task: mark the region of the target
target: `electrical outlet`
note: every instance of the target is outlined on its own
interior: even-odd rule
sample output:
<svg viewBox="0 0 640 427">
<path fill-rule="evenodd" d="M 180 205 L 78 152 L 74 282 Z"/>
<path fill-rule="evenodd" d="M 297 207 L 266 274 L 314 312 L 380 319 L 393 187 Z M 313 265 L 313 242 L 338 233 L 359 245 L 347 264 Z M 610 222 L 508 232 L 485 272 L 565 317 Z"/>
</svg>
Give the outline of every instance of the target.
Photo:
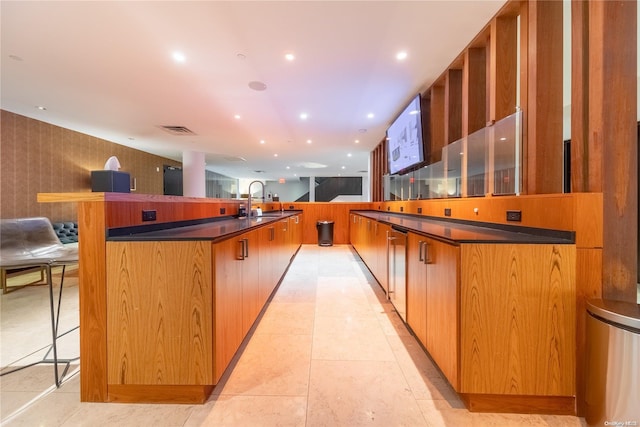
<svg viewBox="0 0 640 427">
<path fill-rule="evenodd" d="M 404 211 L 404 207 L 401 206 L 400 208 L 400 212 L 403 212 Z"/>
<path fill-rule="evenodd" d="M 289 205 L 289 210 L 293 210 L 294 209 L 294 205 Z"/>
<path fill-rule="evenodd" d="M 507 210 L 506 215 L 506 219 L 507 221 L 520 222 L 522 221 L 522 214 L 520 210 Z"/>
<path fill-rule="evenodd" d="M 388 211 L 390 211 L 390 207 L 388 205 L 387 210 Z"/>
<path fill-rule="evenodd" d="M 444 215 L 448 217 L 452 216 L 451 215 L 451 209 L 449 208 L 445 208 L 444 211 Z"/>
<path fill-rule="evenodd" d="M 420 214 L 422 213 L 422 208 L 420 207 L 417 208 L 417 213 Z"/>
<path fill-rule="evenodd" d="M 220 215 L 224 215 L 226 212 L 226 208 L 222 207 L 220 209 Z"/>
<path fill-rule="evenodd" d="M 142 221 L 156 221 L 156 210 L 142 210 Z"/>
</svg>

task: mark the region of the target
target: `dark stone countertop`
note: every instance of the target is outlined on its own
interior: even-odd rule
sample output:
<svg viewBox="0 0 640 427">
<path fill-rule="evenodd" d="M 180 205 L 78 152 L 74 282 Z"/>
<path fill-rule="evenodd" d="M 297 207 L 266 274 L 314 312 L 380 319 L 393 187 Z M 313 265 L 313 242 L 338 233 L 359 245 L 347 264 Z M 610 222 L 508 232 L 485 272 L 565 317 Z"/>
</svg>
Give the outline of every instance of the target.
<svg viewBox="0 0 640 427">
<path fill-rule="evenodd" d="M 575 244 L 575 233 L 573 232 L 526 227 L 485 223 L 427 217 L 406 214 L 372 211 L 351 211 L 352 213 L 384 223 L 391 225 L 394 229 L 413 232 L 456 244 L 465 243 L 510 243 L 533 244 Z"/>
<path fill-rule="evenodd" d="M 187 221 L 171 224 L 155 224 L 148 226 L 140 226 L 109 230 L 107 234 L 107 241 L 178 241 L 209 240 L 213 242 L 221 241 L 231 237 L 278 221 L 301 213 L 302 211 L 287 210 L 282 212 L 268 212 L 259 217 L 244 218 L 228 217 L 207 219 L 200 223 L 194 223 L 194 221 Z"/>
</svg>

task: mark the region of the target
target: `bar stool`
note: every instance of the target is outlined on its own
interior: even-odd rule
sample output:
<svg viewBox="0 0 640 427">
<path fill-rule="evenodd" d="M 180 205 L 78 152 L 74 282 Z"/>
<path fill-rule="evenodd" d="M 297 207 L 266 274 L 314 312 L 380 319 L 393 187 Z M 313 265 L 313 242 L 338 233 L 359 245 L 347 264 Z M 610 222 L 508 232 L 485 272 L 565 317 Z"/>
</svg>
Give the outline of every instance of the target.
<svg viewBox="0 0 640 427">
<path fill-rule="evenodd" d="M 46 270 L 46 280 L 49 290 L 52 342 L 53 359 L 48 359 L 48 351 L 43 360 L 23 366 L 1 374 L 5 375 L 40 363 L 53 363 L 56 387 L 60 386 L 63 377 L 66 373 L 71 362 L 80 359 L 58 359 L 57 348 L 57 340 L 62 336 L 78 328 L 77 326 L 62 334 L 58 333 L 61 300 L 64 280 L 65 266 L 78 263 L 78 248 L 67 248 L 59 240 L 49 219 L 45 217 L 34 217 L 32 218 L 6 219 L 0 220 L 0 268 L 4 270 L 33 267 L 40 267 Z M 52 275 L 52 267 L 62 266 L 62 271 L 57 309 L 55 308 Z M 61 378 L 58 368 L 58 363 L 65 363 L 66 366 Z"/>
</svg>

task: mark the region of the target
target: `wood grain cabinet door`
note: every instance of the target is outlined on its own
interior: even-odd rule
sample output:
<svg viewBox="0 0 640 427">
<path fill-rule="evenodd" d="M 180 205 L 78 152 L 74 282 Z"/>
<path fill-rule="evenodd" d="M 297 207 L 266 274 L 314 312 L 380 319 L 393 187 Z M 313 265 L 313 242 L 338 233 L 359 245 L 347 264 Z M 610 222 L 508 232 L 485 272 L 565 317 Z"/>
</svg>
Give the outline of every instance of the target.
<svg viewBox="0 0 640 427">
<path fill-rule="evenodd" d="M 407 323 L 411 328 L 418 339 L 426 349 L 427 343 L 427 267 L 424 261 L 424 248 L 426 237 L 412 233 L 408 233 L 407 250 Z"/>
<path fill-rule="evenodd" d="M 427 268 L 426 287 L 426 310 L 427 338 L 426 347 L 434 360 L 438 365 L 455 390 L 459 390 L 459 270 L 459 261 L 460 251 L 459 247 L 433 239 L 425 239 L 424 250 L 424 256 Z"/>
<path fill-rule="evenodd" d="M 244 337 L 243 332 L 243 323 L 242 270 L 243 266 L 241 237 L 235 237 L 213 245 L 214 281 L 214 356 L 215 381 L 218 382 L 240 345 Z"/>
<path fill-rule="evenodd" d="M 108 326 L 107 330 L 108 348 L 108 383 L 116 385 L 210 385 L 215 384 L 213 376 L 213 336 L 211 243 L 192 241 L 188 242 L 107 242 L 107 296 Z"/>
<path fill-rule="evenodd" d="M 576 337 L 575 326 L 576 310 L 575 289 L 576 245 L 529 244 L 471 244 L 462 246 L 461 309 L 461 393 L 552 396 L 575 396 L 575 355 Z"/>
<path fill-rule="evenodd" d="M 263 306 L 260 300 L 260 282 L 259 269 L 261 252 L 259 230 L 255 230 L 244 234 L 241 237 L 243 241 L 243 248 L 245 252 L 242 266 L 242 290 L 243 332 L 243 339 L 254 323 Z"/>
</svg>

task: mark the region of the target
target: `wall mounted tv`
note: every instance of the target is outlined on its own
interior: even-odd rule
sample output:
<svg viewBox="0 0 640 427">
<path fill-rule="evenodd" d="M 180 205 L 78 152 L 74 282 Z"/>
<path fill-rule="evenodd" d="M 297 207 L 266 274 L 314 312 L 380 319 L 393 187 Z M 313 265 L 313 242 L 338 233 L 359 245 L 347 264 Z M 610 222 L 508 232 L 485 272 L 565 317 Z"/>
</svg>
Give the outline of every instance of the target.
<svg viewBox="0 0 640 427">
<path fill-rule="evenodd" d="M 401 174 L 409 172 L 422 164 L 425 159 L 425 151 L 422 125 L 421 102 L 421 97 L 419 93 L 400 114 L 387 130 L 387 154 L 389 170 L 389 174 Z"/>
</svg>

